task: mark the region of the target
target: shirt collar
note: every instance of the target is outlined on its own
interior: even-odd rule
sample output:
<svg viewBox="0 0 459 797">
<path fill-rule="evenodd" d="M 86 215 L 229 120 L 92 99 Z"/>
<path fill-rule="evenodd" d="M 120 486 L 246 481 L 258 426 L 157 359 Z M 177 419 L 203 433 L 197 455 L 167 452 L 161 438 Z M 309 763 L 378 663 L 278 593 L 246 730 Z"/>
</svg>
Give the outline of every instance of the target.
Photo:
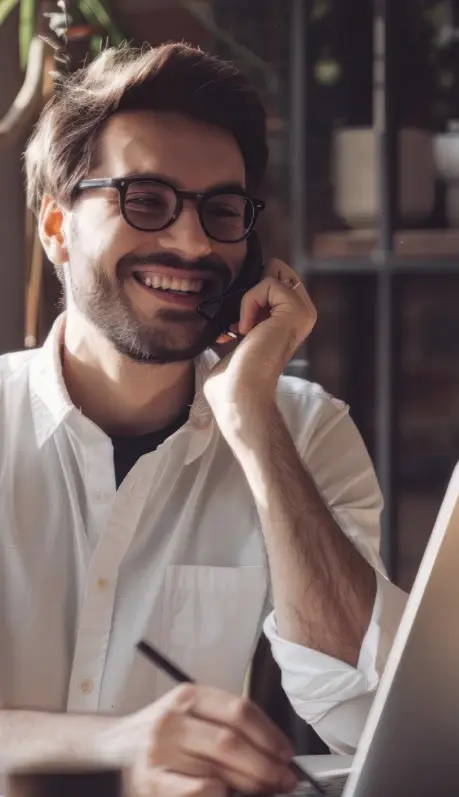
<svg viewBox="0 0 459 797">
<path fill-rule="evenodd" d="M 60 424 L 76 411 L 65 386 L 62 371 L 61 350 L 64 336 L 65 312 L 57 318 L 44 344 L 36 353 L 31 363 L 30 382 L 33 409 L 37 439 L 40 446 L 54 433 Z M 188 424 L 189 430 L 197 434 L 190 434 L 190 442 L 185 464 L 191 462 L 203 453 L 210 442 L 214 428 L 213 414 L 204 396 L 203 387 L 209 372 L 218 361 L 218 355 L 208 349 L 195 360 L 195 395 L 191 409 Z"/>
<path fill-rule="evenodd" d="M 61 315 L 56 319 L 44 344 L 36 353 L 31 363 L 30 376 L 31 393 L 36 432 L 39 445 L 43 445 L 46 441 L 75 408 L 71 401 L 65 385 L 62 373 L 61 350 L 63 340 L 65 316 Z"/>
<path fill-rule="evenodd" d="M 211 350 L 206 350 L 195 361 L 195 396 L 191 409 L 188 423 L 191 431 L 196 433 L 191 435 L 187 455 L 185 460 L 185 464 L 189 464 L 203 454 L 210 443 L 215 430 L 215 421 L 210 407 L 205 397 L 203 389 L 208 375 L 219 359 L 218 355 Z"/>
</svg>

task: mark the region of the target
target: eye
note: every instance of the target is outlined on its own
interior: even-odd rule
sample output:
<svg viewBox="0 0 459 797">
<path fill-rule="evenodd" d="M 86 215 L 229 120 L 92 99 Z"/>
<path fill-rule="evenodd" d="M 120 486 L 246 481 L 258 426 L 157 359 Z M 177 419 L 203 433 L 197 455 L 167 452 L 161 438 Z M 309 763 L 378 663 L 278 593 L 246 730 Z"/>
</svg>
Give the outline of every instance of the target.
<svg viewBox="0 0 459 797">
<path fill-rule="evenodd" d="M 207 210 L 207 212 L 214 216 L 221 217 L 240 217 L 241 213 L 233 208 L 229 206 L 221 204 L 216 203 L 212 203 L 210 207 Z"/>
<path fill-rule="evenodd" d="M 234 194 L 223 194 L 214 197 L 210 197 L 205 206 L 206 213 L 214 217 L 223 218 L 240 218 L 244 215 L 246 200 L 241 196 Z"/>
<path fill-rule="evenodd" d="M 152 207 L 161 208 L 167 207 L 167 203 L 163 197 L 146 192 L 147 193 L 136 193 L 134 194 L 130 192 L 126 198 L 126 202 L 132 205 Z"/>
<path fill-rule="evenodd" d="M 127 209 L 132 212 L 146 212 L 158 214 L 166 214 L 174 212 L 176 201 L 174 192 L 169 187 L 154 183 L 148 183 L 132 182 L 126 194 L 125 203 Z"/>
</svg>

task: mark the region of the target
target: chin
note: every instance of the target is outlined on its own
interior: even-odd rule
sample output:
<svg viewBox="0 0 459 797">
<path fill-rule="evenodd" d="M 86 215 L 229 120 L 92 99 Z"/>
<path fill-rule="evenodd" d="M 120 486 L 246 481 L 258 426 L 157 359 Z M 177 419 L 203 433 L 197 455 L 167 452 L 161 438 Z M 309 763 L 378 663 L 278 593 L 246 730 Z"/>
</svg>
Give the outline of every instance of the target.
<svg viewBox="0 0 459 797">
<path fill-rule="evenodd" d="M 97 300 L 85 305 L 84 315 L 92 322 L 119 353 L 138 363 L 163 364 L 189 361 L 195 359 L 205 350 L 214 345 L 221 331 L 214 322 L 205 322 L 196 312 L 163 309 L 150 319 L 140 316 L 126 301 L 109 301 L 96 296 Z"/>
<path fill-rule="evenodd" d="M 111 334 L 109 338 L 116 349 L 119 353 L 138 363 L 151 364 L 166 364 L 191 361 L 215 344 L 220 332 L 206 328 L 200 335 L 191 340 L 181 342 L 171 339 L 172 336 L 150 332 L 146 335 L 136 334 L 131 336 Z"/>
</svg>

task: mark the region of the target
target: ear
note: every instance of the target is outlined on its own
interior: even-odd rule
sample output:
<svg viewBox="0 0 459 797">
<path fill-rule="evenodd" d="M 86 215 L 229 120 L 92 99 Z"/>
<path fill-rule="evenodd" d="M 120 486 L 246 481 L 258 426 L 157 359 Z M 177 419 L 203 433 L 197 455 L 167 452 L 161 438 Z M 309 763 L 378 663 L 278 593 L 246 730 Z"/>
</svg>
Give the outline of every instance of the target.
<svg viewBox="0 0 459 797">
<path fill-rule="evenodd" d="M 38 219 L 38 229 L 41 242 L 49 260 L 57 267 L 64 265 L 68 260 L 68 252 L 65 239 L 64 222 L 64 211 L 51 196 L 45 195 L 43 198 Z"/>
</svg>

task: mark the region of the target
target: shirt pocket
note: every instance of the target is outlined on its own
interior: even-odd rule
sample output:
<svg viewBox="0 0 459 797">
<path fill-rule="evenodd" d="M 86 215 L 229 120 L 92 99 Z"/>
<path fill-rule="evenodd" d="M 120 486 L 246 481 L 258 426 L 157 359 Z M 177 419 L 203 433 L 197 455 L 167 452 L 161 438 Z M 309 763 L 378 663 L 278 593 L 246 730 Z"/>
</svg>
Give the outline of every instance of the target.
<svg viewBox="0 0 459 797">
<path fill-rule="evenodd" d="M 216 686 L 234 693 L 241 693 L 245 676 L 261 630 L 267 600 L 268 580 L 267 570 L 264 566 L 241 567 L 188 566 L 174 565 L 167 568 L 164 588 L 160 632 L 160 648 L 169 658 L 194 679 L 200 683 Z M 171 688 L 170 679 L 162 675 L 158 681 L 158 690 L 160 694 Z"/>
</svg>

